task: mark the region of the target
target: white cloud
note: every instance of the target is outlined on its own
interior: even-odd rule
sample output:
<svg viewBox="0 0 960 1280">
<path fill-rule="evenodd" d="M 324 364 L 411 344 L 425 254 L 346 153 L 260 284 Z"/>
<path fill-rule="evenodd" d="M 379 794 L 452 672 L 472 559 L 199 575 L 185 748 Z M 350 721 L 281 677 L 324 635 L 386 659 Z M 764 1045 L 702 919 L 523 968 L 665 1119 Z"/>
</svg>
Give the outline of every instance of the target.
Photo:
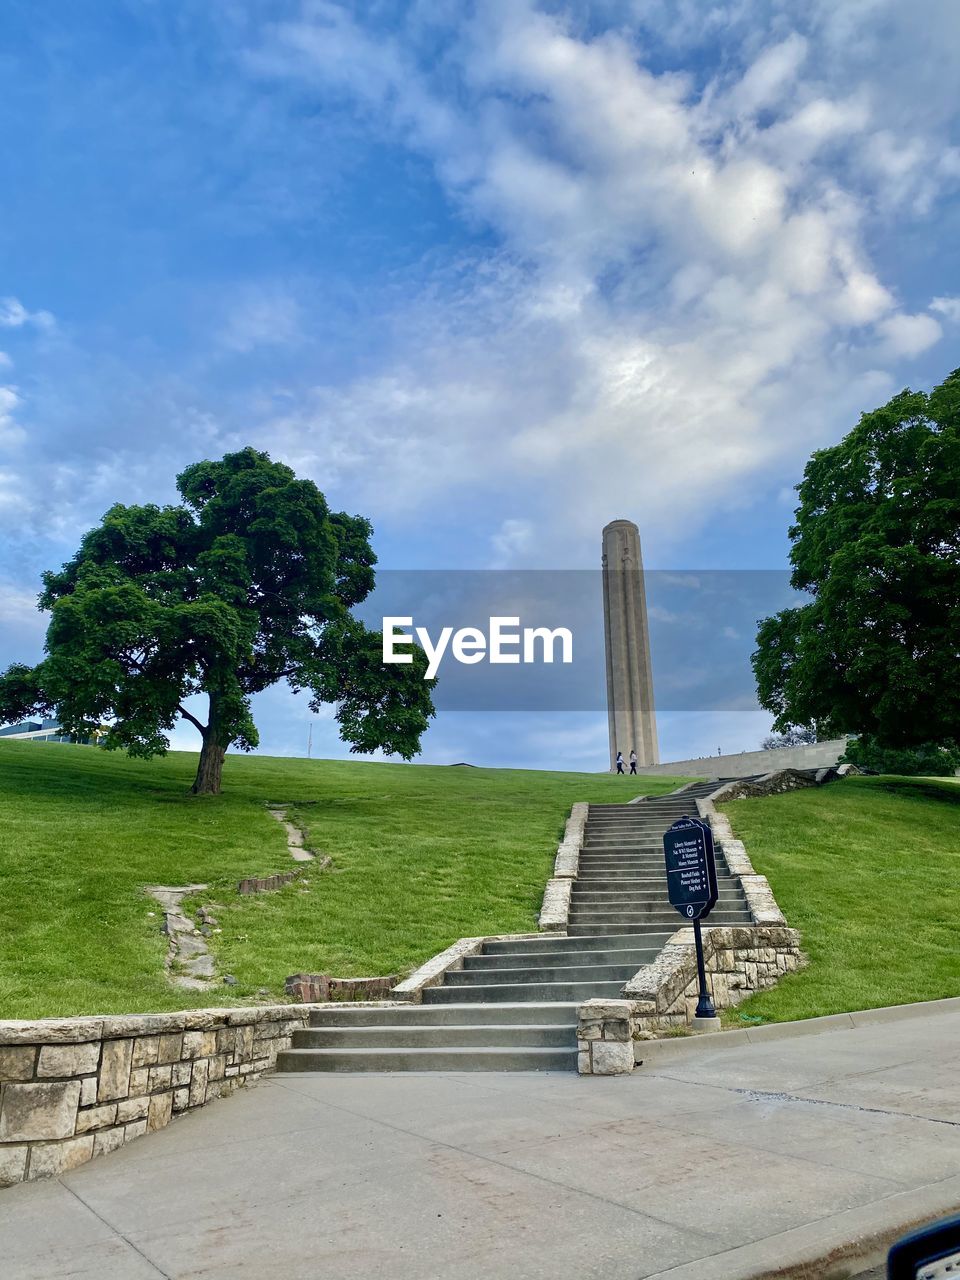
<svg viewBox="0 0 960 1280">
<path fill-rule="evenodd" d="M 258 347 L 284 345 L 298 340 L 300 336 L 300 307 L 294 298 L 278 290 L 255 290 L 237 299 L 229 310 L 220 337 L 223 346 L 232 352 L 247 353 Z"/>
<path fill-rule="evenodd" d="M 960 323 L 960 297 L 933 297 L 929 309 L 945 317 L 949 322 Z"/>
<path fill-rule="evenodd" d="M 942 328 L 931 315 L 919 313 L 914 315 L 900 314 L 889 317 L 879 323 L 877 327 L 883 338 L 885 349 L 893 356 L 914 357 L 935 344 L 942 336 Z"/>
<path fill-rule="evenodd" d="M 6 447 L 22 443 L 25 438 L 25 433 L 16 421 L 14 415 L 22 402 L 16 388 L 9 385 L 0 385 L 0 447 Z"/>
<path fill-rule="evenodd" d="M 508 566 L 519 556 L 531 550 L 534 545 L 534 526 L 529 520 L 510 518 L 503 520 L 499 529 L 491 538 L 494 555 L 492 567 L 501 568 Z"/>
<path fill-rule="evenodd" d="M 429 157 L 450 198 L 500 237 L 501 248 L 477 269 L 477 288 L 464 292 L 461 270 L 411 302 L 393 359 L 352 384 L 325 388 L 261 429 L 307 463 L 359 483 L 380 503 L 413 509 L 427 499 L 492 485 L 527 507 L 559 554 L 619 509 L 678 534 L 690 511 L 736 500 L 750 473 L 797 459 L 850 423 L 888 376 L 872 368 L 878 332 L 886 359 L 913 358 L 937 340 L 940 328 L 930 315 L 904 315 L 870 259 L 863 227 L 893 209 L 890 186 L 941 147 L 940 120 L 898 131 L 882 98 L 876 51 L 867 60 L 854 35 L 873 22 L 874 7 L 863 4 L 841 24 L 825 6 L 799 31 L 785 19 L 769 26 L 774 39 L 750 34 L 739 72 L 724 70 L 699 90 L 686 74 L 654 73 L 643 62 L 643 45 L 621 27 L 587 38 L 561 15 L 541 11 L 529 0 L 490 0 L 447 45 L 437 75 L 416 61 L 416 18 L 398 38 L 370 34 L 346 6 L 324 3 L 274 30 L 256 65 L 359 103 L 372 123 Z M 950 178 L 933 165 L 926 209 Z M 746 12 L 733 5 L 723 21 L 739 32 Z M 667 22 L 657 4 L 638 7 L 645 21 Z M 676 517 L 679 491 L 688 495 L 682 523 Z"/>
<path fill-rule="evenodd" d="M 9 625 L 31 625 L 41 618 L 37 606 L 37 591 L 31 592 L 14 583 L 7 581 L 0 581 L 0 622 Z"/>
<path fill-rule="evenodd" d="M 0 298 L 0 327 L 9 328 L 20 328 L 31 325 L 44 331 L 52 331 L 55 327 L 55 319 L 51 313 L 43 310 L 31 312 L 15 297 L 8 296 Z"/>
</svg>

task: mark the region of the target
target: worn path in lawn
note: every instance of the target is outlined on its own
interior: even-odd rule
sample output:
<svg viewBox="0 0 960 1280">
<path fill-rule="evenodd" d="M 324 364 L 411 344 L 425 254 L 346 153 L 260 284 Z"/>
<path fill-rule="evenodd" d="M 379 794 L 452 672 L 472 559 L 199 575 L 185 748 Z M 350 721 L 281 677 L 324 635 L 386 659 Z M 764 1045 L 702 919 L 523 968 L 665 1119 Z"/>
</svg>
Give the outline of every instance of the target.
<svg viewBox="0 0 960 1280">
<path fill-rule="evenodd" d="M 158 1280 L 242 1280 L 354 1280 L 380 1274 L 394 1280 L 625 1278 L 728 1280 L 759 1275 L 782 1262 L 821 1257 L 837 1244 L 870 1237 L 960 1204 L 960 1009 L 955 1002 L 859 1027 L 764 1039 L 712 1038 L 618 1078 L 584 1078 L 563 1074 L 277 1076 L 53 1182 L 25 1184 L 0 1193 L 0 1250 L 4 1280 Z M 859 1260 L 871 1266 L 877 1255 L 860 1249 Z"/>
</svg>

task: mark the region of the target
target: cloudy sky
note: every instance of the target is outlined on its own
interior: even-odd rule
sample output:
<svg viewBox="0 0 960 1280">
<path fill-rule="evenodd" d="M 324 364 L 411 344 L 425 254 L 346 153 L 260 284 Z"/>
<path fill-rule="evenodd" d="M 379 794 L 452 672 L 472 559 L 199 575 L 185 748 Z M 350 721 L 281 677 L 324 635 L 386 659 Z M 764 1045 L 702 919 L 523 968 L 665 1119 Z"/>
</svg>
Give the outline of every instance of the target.
<svg viewBox="0 0 960 1280">
<path fill-rule="evenodd" d="M 960 4 L 949 0 L 422 0 L 334 3 L 327 0 L 105 0 L 81 10 L 70 0 L 5 0 L 0 46 L 0 663 L 39 656 L 44 623 L 33 607 L 40 570 L 60 563 L 111 502 L 171 501 L 175 473 L 189 462 L 252 443 L 314 478 L 335 506 L 372 517 L 381 564 L 394 569 L 594 567 L 603 523 L 624 516 L 640 524 L 648 567 L 676 570 L 783 568 L 795 485 L 806 457 L 904 385 L 929 386 L 960 363 L 960 127 Z M 606 735 L 603 717 L 447 713 L 426 736 L 424 759 L 602 768 Z M 768 723 L 761 713 L 662 713 L 663 757 L 754 747 Z M 304 703 L 277 689 L 256 707 L 265 751 L 303 753 L 310 716 Z M 314 754 L 340 752 L 328 720 L 314 725 Z"/>
</svg>

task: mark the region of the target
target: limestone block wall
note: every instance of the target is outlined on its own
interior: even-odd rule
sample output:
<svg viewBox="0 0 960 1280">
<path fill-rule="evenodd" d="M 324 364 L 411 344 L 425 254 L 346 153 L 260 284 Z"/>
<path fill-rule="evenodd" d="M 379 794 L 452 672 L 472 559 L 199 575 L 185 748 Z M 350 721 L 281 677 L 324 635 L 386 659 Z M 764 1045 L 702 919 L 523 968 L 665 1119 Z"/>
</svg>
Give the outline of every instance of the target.
<svg viewBox="0 0 960 1280">
<path fill-rule="evenodd" d="M 714 1004 L 718 1011 L 735 1005 L 747 996 L 776 984 L 785 973 L 798 969 L 805 961 L 800 951 L 800 932 L 784 925 L 704 927 L 703 934 L 705 967 Z M 675 933 L 653 963 L 643 968 L 625 984 L 623 995 L 634 1002 L 634 1033 L 639 1038 L 686 1026 L 691 1021 L 697 1004 L 698 982 L 693 928 L 688 926 Z"/>
<path fill-rule="evenodd" d="M 277 1052 L 290 1046 L 293 1030 L 307 1024 L 312 1006 L 274 1005 L 248 1009 L 207 1009 L 168 1014 L 0 1022 L 0 1186 L 62 1173 L 169 1123 L 172 1117 L 230 1093 L 274 1067 Z"/>
<path fill-rule="evenodd" d="M 698 999 L 698 980 L 693 928 L 687 927 L 677 930 L 652 964 L 643 967 L 623 988 L 621 1000 L 590 1000 L 581 1004 L 578 1011 L 578 1068 L 581 1074 L 623 1074 L 633 1070 L 635 1059 L 642 1060 L 642 1042 L 690 1024 Z M 776 984 L 783 975 L 804 965 L 799 932 L 783 925 L 755 926 L 703 927 L 705 967 L 714 1004 L 719 1011 L 739 1003 L 746 996 Z"/>
</svg>

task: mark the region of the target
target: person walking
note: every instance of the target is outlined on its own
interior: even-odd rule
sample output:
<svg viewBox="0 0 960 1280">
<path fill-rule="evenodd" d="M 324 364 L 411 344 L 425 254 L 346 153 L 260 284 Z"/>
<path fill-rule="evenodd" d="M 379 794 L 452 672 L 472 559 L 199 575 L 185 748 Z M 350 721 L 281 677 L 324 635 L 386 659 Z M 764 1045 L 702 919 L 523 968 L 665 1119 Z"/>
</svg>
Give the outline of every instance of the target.
<svg viewBox="0 0 960 1280">
<path fill-rule="evenodd" d="M 616 754 L 616 773 L 621 775 L 625 773 L 624 766 L 624 761 L 622 752 L 618 750 Z"/>
<path fill-rule="evenodd" d="M 632 776 L 637 774 L 637 756 L 635 750 L 631 749 L 629 760 L 629 772 Z"/>
</svg>

